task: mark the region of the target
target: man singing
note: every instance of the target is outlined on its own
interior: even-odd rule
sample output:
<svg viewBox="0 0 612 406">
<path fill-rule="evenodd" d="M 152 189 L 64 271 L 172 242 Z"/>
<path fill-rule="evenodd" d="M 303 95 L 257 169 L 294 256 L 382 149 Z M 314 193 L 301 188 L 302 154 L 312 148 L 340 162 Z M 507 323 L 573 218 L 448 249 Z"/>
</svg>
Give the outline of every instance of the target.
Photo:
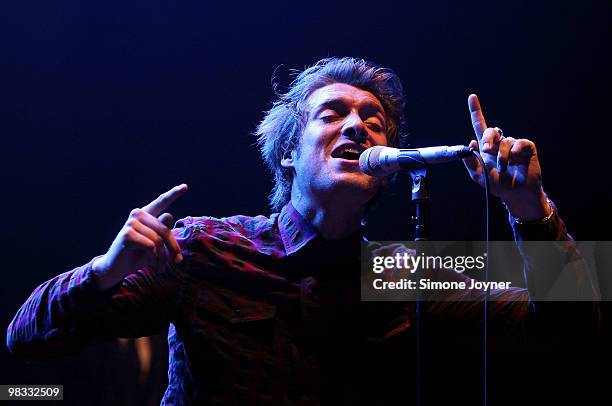
<svg viewBox="0 0 612 406">
<path fill-rule="evenodd" d="M 133 210 L 107 252 L 84 265 L 41 284 L 20 309 L 8 329 L 8 347 L 18 357 L 41 359 L 75 352 L 88 343 L 119 337 L 151 336 L 169 324 L 169 382 L 162 404 L 316 404 L 327 401 L 341 404 L 362 403 L 383 399 L 393 384 L 409 380 L 388 366 L 390 354 L 410 362 L 414 307 L 409 303 L 360 302 L 360 225 L 365 212 L 384 181 L 361 173 L 358 162 L 359 154 L 373 145 L 400 147 L 405 101 L 400 80 L 392 71 L 356 58 L 327 58 L 299 73 L 287 92 L 280 94 L 256 130 L 262 155 L 273 176 L 274 187 L 269 201 L 275 213 L 267 217 L 232 216 L 224 218 L 188 217 L 175 223 L 166 209 L 188 190 L 186 184 L 174 187 L 144 207 Z M 492 192 L 506 203 L 516 239 L 571 240 L 541 186 L 541 171 L 534 142 L 503 135 L 500 129 L 488 127 L 476 95 L 469 96 L 468 103 L 476 138 L 470 146 L 479 150 L 484 160 Z M 529 307 L 525 290 L 514 289 L 509 300 L 498 303 L 494 317 L 511 320 L 514 325 L 529 316 Z M 468 313 L 476 307 L 450 304 L 425 308 L 433 314 L 472 318 Z M 482 185 L 485 174 L 474 157 L 464 161 L 471 178 Z M 366 385 L 378 385 L 372 396 Z"/>
</svg>

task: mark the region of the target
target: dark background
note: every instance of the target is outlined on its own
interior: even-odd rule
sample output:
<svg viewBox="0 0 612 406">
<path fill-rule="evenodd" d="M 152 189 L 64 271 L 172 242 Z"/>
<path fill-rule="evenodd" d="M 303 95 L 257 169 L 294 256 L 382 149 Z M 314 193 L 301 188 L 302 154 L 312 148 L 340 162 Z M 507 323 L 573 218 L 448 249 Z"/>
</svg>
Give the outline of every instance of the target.
<svg viewBox="0 0 612 406">
<path fill-rule="evenodd" d="M 506 135 L 531 139 L 537 142 L 546 189 L 577 240 L 607 240 L 610 227 L 610 49 L 610 2 L 450 1 L 416 2 L 267 2 L 263 3 L 139 1 L 69 2 L 4 2 L 0 9 L 0 143 L 3 230 L 2 237 L 3 276 L 0 319 L 3 335 L 16 310 L 38 284 L 105 251 L 132 208 L 141 206 L 172 186 L 186 181 L 191 191 L 171 208 L 175 216 L 268 213 L 266 197 L 271 185 L 250 135 L 272 100 L 271 77 L 276 67 L 281 84 L 288 84 L 290 68 L 301 68 L 327 56 L 359 56 L 395 70 L 402 79 L 407 97 L 408 126 L 415 146 L 468 143 L 472 135 L 466 97 L 473 92 L 479 94 L 489 125 L 502 127 Z M 96 394 L 92 381 L 118 392 L 115 372 L 125 360 L 111 343 L 51 364 L 26 364 L 9 356 L 4 345 L 0 353 L 0 383 L 64 383 L 67 392 Z M 472 184 L 459 163 L 432 170 L 431 237 L 441 240 L 482 240 L 483 196 L 478 186 Z M 372 232 L 377 239 L 411 238 L 409 184 L 394 187 L 395 198 L 381 204 Z M 512 238 L 500 205 L 494 202 L 491 236 L 495 240 Z M 166 369 L 162 363 L 154 372 L 163 379 Z M 163 352 L 163 338 L 156 341 Z"/>
</svg>

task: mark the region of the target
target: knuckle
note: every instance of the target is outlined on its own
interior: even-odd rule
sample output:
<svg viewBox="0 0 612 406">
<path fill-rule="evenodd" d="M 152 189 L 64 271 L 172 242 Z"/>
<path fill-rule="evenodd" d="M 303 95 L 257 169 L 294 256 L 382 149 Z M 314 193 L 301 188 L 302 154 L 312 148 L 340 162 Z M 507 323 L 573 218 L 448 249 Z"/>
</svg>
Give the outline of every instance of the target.
<svg viewBox="0 0 612 406">
<path fill-rule="evenodd" d="M 500 153 L 503 152 L 504 152 L 510 149 L 514 143 L 514 140 L 509 138 L 505 138 L 500 141 Z"/>
<path fill-rule="evenodd" d="M 485 133 L 487 133 L 491 135 L 498 135 L 499 133 L 498 129 L 495 127 L 487 127 L 485 131 Z"/>
<path fill-rule="evenodd" d="M 535 154 L 537 151 L 535 143 L 527 139 L 518 139 L 514 145 L 512 150 L 516 153 L 521 153 L 525 151 L 530 151 Z"/>
<path fill-rule="evenodd" d="M 139 215 L 139 213 L 143 210 L 139 208 L 134 208 L 130 213 L 130 217 L 135 217 Z"/>
<path fill-rule="evenodd" d="M 141 221 L 145 219 L 147 215 L 147 213 L 142 209 L 136 209 L 134 212 L 134 213 L 133 217 Z"/>
<path fill-rule="evenodd" d="M 127 240 L 132 241 L 134 240 L 136 235 L 136 231 L 131 227 L 126 227 L 123 232 L 123 237 Z"/>
<path fill-rule="evenodd" d="M 488 128 L 484 131 L 482 139 L 491 139 L 494 137 L 495 133 L 495 132 L 492 128 Z"/>
</svg>

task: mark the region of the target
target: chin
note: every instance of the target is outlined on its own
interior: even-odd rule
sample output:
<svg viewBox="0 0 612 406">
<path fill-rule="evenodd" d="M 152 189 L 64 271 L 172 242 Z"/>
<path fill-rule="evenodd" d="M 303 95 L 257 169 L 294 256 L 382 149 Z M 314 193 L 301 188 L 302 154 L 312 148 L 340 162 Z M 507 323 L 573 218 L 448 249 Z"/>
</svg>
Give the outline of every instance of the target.
<svg viewBox="0 0 612 406">
<path fill-rule="evenodd" d="M 358 173 L 343 173 L 335 177 L 334 181 L 336 190 L 345 193 L 355 194 L 355 197 L 361 197 L 368 200 L 375 195 L 381 185 L 381 180 L 378 178 L 371 177 L 360 172 Z"/>
</svg>

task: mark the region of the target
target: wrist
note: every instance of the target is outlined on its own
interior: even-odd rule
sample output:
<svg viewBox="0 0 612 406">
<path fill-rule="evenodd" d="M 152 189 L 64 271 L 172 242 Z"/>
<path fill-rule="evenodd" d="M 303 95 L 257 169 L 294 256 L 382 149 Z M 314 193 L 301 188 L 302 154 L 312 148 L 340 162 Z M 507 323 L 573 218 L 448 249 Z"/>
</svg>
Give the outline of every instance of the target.
<svg viewBox="0 0 612 406">
<path fill-rule="evenodd" d="M 540 189 L 540 193 L 532 198 L 528 198 L 514 201 L 512 200 L 503 200 L 510 214 L 518 224 L 535 223 L 540 223 L 550 220 L 554 212 L 553 204 L 548 198 L 542 189 Z"/>
<path fill-rule="evenodd" d="M 96 258 L 93 262 L 91 267 L 91 271 L 93 283 L 97 290 L 105 290 L 110 288 L 114 286 L 117 282 L 112 277 L 106 264 L 106 258 L 104 255 Z"/>
<path fill-rule="evenodd" d="M 96 257 L 93 261 L 91 268 L 93 273 L 97 276 L 102 275 L 107 272 L 106 258 L 105 254 L 100 256 Z"/>
</svg>

